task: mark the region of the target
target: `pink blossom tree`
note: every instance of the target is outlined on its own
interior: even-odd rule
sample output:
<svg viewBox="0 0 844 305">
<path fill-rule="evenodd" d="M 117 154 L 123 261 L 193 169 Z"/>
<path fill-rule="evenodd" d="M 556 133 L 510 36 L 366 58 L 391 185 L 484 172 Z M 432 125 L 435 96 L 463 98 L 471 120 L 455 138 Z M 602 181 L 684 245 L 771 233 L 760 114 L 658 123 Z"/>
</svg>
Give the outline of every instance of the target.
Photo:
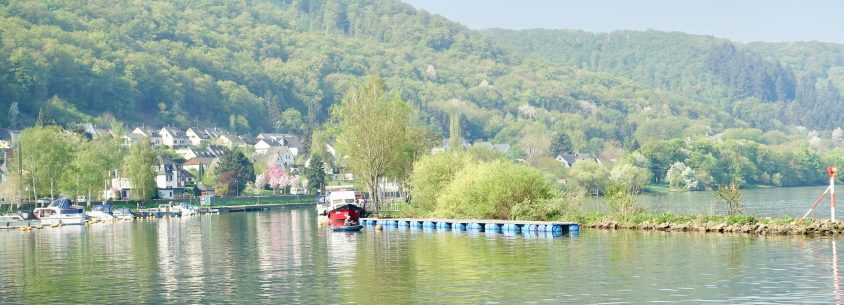
<svg viewBox="0 0 844 305">
<path fill-rule="evenodd" d="M 276 164 L 272 164 L 266 171 L 263 175 L 266 180 L 266 184 L 270 185 L 274 192 L 279 189 L 283 189 L 291 184 L 291 180 L 283 165 Z"/>
</svg>

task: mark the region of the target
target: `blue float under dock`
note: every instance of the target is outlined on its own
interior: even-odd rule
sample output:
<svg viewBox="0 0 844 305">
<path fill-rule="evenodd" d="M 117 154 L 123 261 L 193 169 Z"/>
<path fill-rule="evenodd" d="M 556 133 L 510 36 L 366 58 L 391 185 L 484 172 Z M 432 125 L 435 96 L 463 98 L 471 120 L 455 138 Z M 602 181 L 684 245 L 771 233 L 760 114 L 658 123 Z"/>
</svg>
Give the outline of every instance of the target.
<svg viewBox="0 0 844 305">
<path fill-rule="evenodd" d="M 469 231 L 499 233 L 510 235 L 516 234 L 531 235 L 560 236 L 575 233 L 579 233 L 579 226 L 577 223 L 567 222 L 523 221 L 501 220 L 452 219 L 426 219 L 392 218 L 387 219 L 375 218 L 361 218 L 361 224 L 368 226 L 375 226 L 379 224 L 386 228 L 404 227 L 417 228 L 422 228 L 426 230 L 440 230 Z"/>
</svg>

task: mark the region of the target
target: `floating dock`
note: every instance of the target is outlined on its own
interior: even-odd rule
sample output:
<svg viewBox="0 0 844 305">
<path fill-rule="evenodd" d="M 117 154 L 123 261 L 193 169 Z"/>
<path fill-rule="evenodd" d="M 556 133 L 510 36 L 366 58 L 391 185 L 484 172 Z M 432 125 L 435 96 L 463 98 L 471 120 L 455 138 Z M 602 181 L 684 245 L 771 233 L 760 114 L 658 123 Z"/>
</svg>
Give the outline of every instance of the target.
<svg viewBox="0 0 844 305">
<path fill-rule="evenodd" d="M 269 210 L 271 205 L 264 205 L 260 206 L 256 205 L 243 205 L 241 206 L 220 206 L 215 208 L 219 209 L 219 212 L 239 212 L 260 211 Z"/>
<path fill-rule="evenodd" d="M 368 226 L 375 226 L 380 224 L 385 228 L 390 228 L 407 227 L 428 230 L 474 231 L 478 232 L 499 233 L 511 235 L 515 234 L 532 235 L 543 235 L 560 236 L 570 234 L 579 234 L 580 227 L 577 223 L 565 222 L 525 221 L 501 220 L 452 219 L 418 219 L 396 218 L 361 218 L 361 224 Z"/>
</svg>

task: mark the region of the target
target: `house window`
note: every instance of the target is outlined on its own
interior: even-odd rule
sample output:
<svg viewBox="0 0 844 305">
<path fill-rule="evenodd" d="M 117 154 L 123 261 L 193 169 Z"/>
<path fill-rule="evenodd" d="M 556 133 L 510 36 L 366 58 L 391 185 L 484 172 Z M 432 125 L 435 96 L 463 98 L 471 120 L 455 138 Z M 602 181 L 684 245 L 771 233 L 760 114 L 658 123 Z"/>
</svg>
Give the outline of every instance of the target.
<svg viewBox="0 0 844 305">
<path fill-rule="evenodd" d="M 171 180 L 172 182 L 172 176 L 170 175 L 166 175 L 166 181 L 170 182 Z"/>
</svg>

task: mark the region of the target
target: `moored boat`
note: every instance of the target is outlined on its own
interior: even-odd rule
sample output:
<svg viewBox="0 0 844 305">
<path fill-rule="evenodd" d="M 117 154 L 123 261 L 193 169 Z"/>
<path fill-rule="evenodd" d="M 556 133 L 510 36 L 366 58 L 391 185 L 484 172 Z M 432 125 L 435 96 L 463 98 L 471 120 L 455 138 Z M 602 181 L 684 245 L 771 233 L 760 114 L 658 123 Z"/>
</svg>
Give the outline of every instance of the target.
<svg viewBox="0 0 844 305">
<path fill-rule="evenodd" d="M 326 216 L 330 206 L 327 199 L 327 196 L 323 195 L 318 195 L 317 200 L 316 208 L 317 210 L 317 214 L 320 216 Z"/>
<path fill-rule="evenodd" d="M 356 205 L 357 199 L 354 191 L 334 191 L 329 194 L 328 198 L 329 206 L 326 215 L 331 220 L 338 220 L 345 221 L 347 218 L 357 222 L 365 210 L 361 206 Z"/>
<path fill-rule="evenodd" d="M 113 209 L 113 214 L 115 218 L 124 220 L 129 219 L 134 219 L 136 216 L 134 212 L 129 208 L 115 208 L 117 209 Z"/>
<path fill-rule="evenodd" d="M 69 199 L 65 198 L 54 200 L 48 207 L 40 208 L 36 208 L 33 212 L 36 217 L 40 220 L 42 225 L 80 225 L 84 224 L 88 217 L 85 214 L 82 208 L 74 205 L 72 203 Z"/>
<path fill-rule="evenodd" d="M 101 221 L 105 221 L 112 220 L 116 218 L 113 214 L 113 206 L 106 204 L 100 205 L 95 205 L 92 210 L 88 212 L 88 216 L 94 219 Z"/>
<path fill-rule="evenodd" d="M 180 216 L 186 216 L 197 215 L 198 213 L 198 209 L 192 205 L 186 202 L 181 202 L 177 207 L 177 208 L 179 212 Z"/>
<path fill-rule="evenodd" d="M 361 225 L 350 225 L 348 226 L 334 226 L 333 225 L 332 230 L 336 232 L 354 232 L 359 231 L 364 227 Z"/>
</svg>

